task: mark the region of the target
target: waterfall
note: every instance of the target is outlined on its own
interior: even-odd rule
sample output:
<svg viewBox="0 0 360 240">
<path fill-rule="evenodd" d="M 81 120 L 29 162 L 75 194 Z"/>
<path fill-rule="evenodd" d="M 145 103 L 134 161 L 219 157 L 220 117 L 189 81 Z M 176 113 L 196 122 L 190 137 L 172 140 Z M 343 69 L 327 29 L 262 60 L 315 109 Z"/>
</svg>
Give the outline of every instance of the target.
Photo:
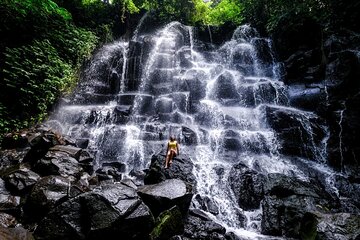
<svg viewBox="0 0 360 240">
<path fill-rule="evenodd" d="M 176 136 L 180 141 L 182 154 L 188 155 L 195 165 L 193 172 L 197 181 L 197 192 L 192 204 L 199 209 L 204 198 L 216 207 L 207 213 L 211 218 L 242 236 L 256 239 L 260 234 L 261 208 L 247 211 L 240 208 L 229 182 L 229 176 L 234 164 L 239 163 L 263 173 L 280 173 L 306 180 L 308 175 L 285 157 L 291 151 L 303 158 L 310 158 L 314 163 L 323 162 L 324 155 L 321 151 L 326 143 L 326 136 L 313 133 L 316 129 L 319 133 L 327 131 L 322 123 L 314 124 L 317 118 L 316 114 L 288 107 L 287 89 L 279 79 L 279 66 L 274 57 L 270 40 L 262 37 L 248 25 L 238 27 L 230 40 L 217 47 L 206 48 L 202 42 L 196 38 L 196 30 L 175 21 L 152 33 L 142 34 L 139 27 L 130 42 L 118 41 L 105 46 L 95 55 L 70 103 L 62 105 L 51 118 L 52 123 L 57 122 L 62 128 L 62 132 L 68 134 L 77 139 L 85 138 L 90 139 L 89 147 L 95 155 L 99 165 L 103 162 L 121 162 L 127 166 L 123 176 L 131 178 L 131 170 L 142 170 L 149 166 L 151 156 L 165 150 L 165 140 L 170 134 Z M 299 146 L 290 146 L 276 130 L 278 122 L 277 116 L 288 115 L 303 144 Z M 183 127 L 190 129 L 196 137 L 196 143 L 184 144 Z M 329 176 L 333 173 L 324 171 Z"/>
<path fill-rule="evenodd" d="M 344 170 L 344 166 L 343 161 L 344 163 L 343 150 L 343 145 L 342 141 L 343 135 L 342 137 L 343 131 L 343 118 L 344 112 L 346 109 L 345 101 L 342 103 L 343 109 L 339 111 L 339 129 L 340 127 L 339 136 L 339 143 L 340 161 L 340 167 L 342 172 Z"/>
</svg>

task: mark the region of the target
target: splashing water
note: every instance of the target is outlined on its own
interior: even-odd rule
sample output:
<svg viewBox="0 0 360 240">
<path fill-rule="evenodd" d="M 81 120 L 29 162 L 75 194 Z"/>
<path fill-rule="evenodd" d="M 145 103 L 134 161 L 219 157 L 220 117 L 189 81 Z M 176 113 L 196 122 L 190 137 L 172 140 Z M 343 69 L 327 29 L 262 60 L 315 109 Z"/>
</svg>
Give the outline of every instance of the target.
<svg viewBox="0 0 360 240">
<path fill-rule="evenodd" d="M 192 204 L 201 209 L 201 199 L 206 199 L 216 207 L 207 213 L 213 219 L 245 239 L 280 239 L 263 237 L 260 233 L 261 209 L 245 211 L 239 207 L 229 182 L 230 172 L 235 164 L 241 163 L 249 168 L 265 173 L 280 173 L 306 180 L 307 175 L 279 153 L 282 147 L 275 131 L 269 127 L 266 114 L 267 107 L 291 113 L 302 123 L 301 127 L 310 135 L 308 146 L 314 151 L 313 155 L 324 156 L 315 140 L 309 119 L 315 118 L 314 114 L 287 107 L 286 87 L 279 79 L 279 64 L 275 61 L 270 39 L 261 38 L 255 30 L 247 25 L 241 26 L 235 30 L 231 39 L 218 47 L 204 48 L 204 44 L 197 40 L 194 28 L 173 21 L 153 34 L 142 36 L 140 23 L 130 43 L 121 41 L 104 46 L 93 58 L 90 66 L 86 69 L 83 80 L 70 105 L 61 106 L 58 112 L 52 116 L 52 122 L 57 121 L 61 126 L 63 132 L 75 138 L 90 138 L 90 147 L 96 154 L 99 167 L 103 162 L 114 161 L 126 164 L 125 176 L 133 170 L 142 170 L 148 166 L 152 154 L 157 153 L 163 148 L 163 140 L 169 135 L 175 135 L 181 142 L 185 139 L 183 130 L 184 126 L 195 135 L 196 141 L 181 146 L 181 152 L 189 156 L 194 164 L 193 172 L 197 182 L 197 192 Z M 137 50 L 142 43 L 141 51 Z M 331 173 L 325 171 L 330 177 Z"/>
</svg>

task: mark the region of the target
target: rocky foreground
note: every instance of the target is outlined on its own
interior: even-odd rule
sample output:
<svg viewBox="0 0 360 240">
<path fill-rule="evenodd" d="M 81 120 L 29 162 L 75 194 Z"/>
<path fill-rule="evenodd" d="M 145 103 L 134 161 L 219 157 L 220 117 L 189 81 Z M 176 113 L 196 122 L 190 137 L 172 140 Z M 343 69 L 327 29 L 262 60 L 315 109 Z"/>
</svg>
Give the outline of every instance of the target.
<svg viewBox="0 0 360 240">
<path fill-rule="evenodd" d="M 215 223 L 201 211 L 189 208 L 194 192 L 194 178 L 191 174 L 191 168 L 186 171 L 183 162 L 188 160 L 181 160 L 173 166 L 173 171 L 163 172 L 161 165 L 158 172 L 154 167 L 147 175 L 136 177 L 144 179 L 147 185 L 139 186 L 138 181 L 123 178 L 121 172 L 124 166 L 120 163 L 103 163 L 101 167 L 95 170 L 93 165 L 94 159 L 86 149 L 87 141 L 77 141 L 60 135 L 45 127 L 41 126 L 33 129 L 5 136 L 0 154 L 0 239 L 97 239 L 101 238 L 112 239 L 193 239 L 208 238 L 225 239 L 225 228 Z M 181 169 L 181 173 L 175 169 Z"/>
<path fill-rule="evenodd" d="M 186 157 L 177 159 L 168 171 L 163 168 L 163 156 L 153 155 L 150 168 L 141 173 L 133 173 L 133 179 L 126 179 L 122 174 L 124 168 L 123 164 L 116 162 L 103 163 L 98 169 L 94 165 L 94 159 L 87 149 L 88 142 L 84 140 L 75 140 L 58 134 L 42 125 L 35 128 L 5 136 L 0 154 L 0 239 L 101 239 L 207 239 L 232 240 L 241 239 L 210 219 L 204 211 L 217 215 L 219 210 L 215 204 L 196 195 L 196 180 L 192 173 L 193 163 Z M 239 163 L 234 166 L 230 175 L 231 186 L 242 209 L 247 210 L 262 208 L 261 233 L 274 236 L 282 236 L 293 239 L 360 239 L 359 199 L 342 200 L 324 190 L 320 181 L 306 182 L 280 174 L 261 174 Z M 359 196 L 357 185 L 346 184 L 345 178 L 340 191 L 349 191 L 349 195 Z M 191 203 L 194 195 L 199 205 L 198 209 Z M 246 217 L 239 211 L 239 216 L 246 226 Z"/>
</svg>

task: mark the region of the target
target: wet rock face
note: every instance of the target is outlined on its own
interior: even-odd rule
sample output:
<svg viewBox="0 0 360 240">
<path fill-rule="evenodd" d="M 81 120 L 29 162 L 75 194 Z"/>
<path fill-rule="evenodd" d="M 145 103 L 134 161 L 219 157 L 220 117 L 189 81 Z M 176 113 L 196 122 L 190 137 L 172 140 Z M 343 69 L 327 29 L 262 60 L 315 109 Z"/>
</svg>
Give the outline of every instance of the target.
<svg viewBox="0 0 360 240">
<path fill-rule="evenodd" d="M 357 157 L 360 152 L 360 148 L 358 144 L 357 144 L 360 140 L 360 125 L 358 120 L 360 116 L 360 111 L 358 107 L 360 103 L 360 96 L 358 95 L 352 97 L 348 97 L 344 102 L 340 102 L 340 105 L 337 110 L 330 113 L 329 121 L 331 134 L 330 135 L 327 148 L 329 155 L 328 161 L 330 166 L 332 166 L 338 170 L 342 170 L 347 172 L 358 171 L 359 167 L 359 161 Z M 339 103 L 335 104 L 339 105 Z"/>
<path fill-rule="evenodd" d="M 55 208 L 42 220 L 34 233 L 35 239 L 46 239 L 50 236 L 55 239 L 97 239 L 104 236 L 108 239 L 115 239 L 120 235 L 127 239 L 145 239 L 153 225 L 154 221 L 152 215 L 147 206 L 142 203 L 135 190 L 122 184 L 113 184 L 101 186 L 92 192 L 82 194 L 75 198 L 68 200 Z"/>
<path fill-rule="evenodd" d="M 318 228 L 317 239 L 329 239 L 333 240 L 338 239 L 358 239 L 360 236 L 360 221 L 359 214 L 341 213 L 334 214 L 328 215 L 327 214 L 321 215 L 320 219 L 318 223 Z"/>
<path fill-rule="evenodd" d="M 209 218 L 205 213 L 200 210 L 194 209 L 189 210 L 189 215 L 185 223 L 185 227 L 184 236 L 190 239 L 197 239 L 201 240 L 210 239 L 222 240 L 226 239 L 225 237 L 226 229 L 222 226 L 216 223 Z"/>
<path fill-rule="evenodd" d="M 322 142 L 326 134 L 326 129 L 324 120 L 318 117 L 314 114 L 310 112 L 306 114 L 300 114 L 296 110 L 292 110 L 280 107 L 267 106 L 265 109 L 266 119 L 271 128 L 275 130 L 282 147 L 280 151 L 287 155 L 299 156 L 314 160 L 321 160 L 322 154 L 319 150 L 323 147 Z"/>
<path fill-rule="evenodd" d="M 360 76 L 359 46 L 360 40 L 358 34 L 347 31 L 339 31 L 335 34 L 329 35 L 324 34 L 320 26 L 308 19 L 299 19 L 293 26 L 286 23 L 280 25 L 279 29 L 276 29 L 273 38 L 276 49 L 280 59 L 284 64 L 285 75 L 283 80 L 289 87 L 289 99 L 291 105 L 305 110 L 314 111 L 326 120 L 330 133 L 327 146 L 328 158 L 328 164 L 338 170 L 349 172 L 354 168 L 359 168 L 359 162 L 356 156 L 360 155 L 360 150 L 359 146 L 353 143 L 360 141 L 360 128 L 359 121 L 360 111 L 358 107 L 360 100 L 359 94 L 360 90 L 360 85 L 358 80 Z"/>
<path fill-rule="evenodd" d="M 358 107 L 360 102 L 359 91 L 360 93 L 360 85 L 358 80 L 360 76 L 359 48 L 349 45 L 341 46 L 347 50 L 336 52 L 329 52 L 328 62 L 326 72 L 326 83 L 329 85 L 328 90 L 328 107 L 326 113 L 328 117 L 331 132 L 328 145 L 329 159 L 329 164 L 338 169 L 349 170 L 346 165 L 352 167 L 359 166 L 359 162 L 356 157 L 360 152 L 359 146 L 354 142 L 359 142 L 360 125 L 358 120 L 360 115 L 360 111 Z M 359 37 L 353 38 L 353 42 L 358 44 L 360 41 Z M 333 38 L 332 42 L 336 41 Z M 335 44 L 328 44 L 332 46 Z"/>
<path fill-rule="evenodd" d="M 153 216 L 148 207 L 142 202 L 135 189 L 136 185 L 130 181 L 125 184 L 113 184 L 107 185 L 94 174 L 92 163 L 94 159 L 90 153 L 84 149 L 76 147 L 76 140 L 57 135 L 48 129 L 41 127 L 22 132 L 28 141 L 26 148 L 0 150 L 5 159 L 0 170 L 0 220 L 1 226 L 12 227 L 15 223 L 17 227 L 10 230 L 0 230 L 0 239 L 33 239 L 32 235 L 27 230 L 19 231 L 21 224 L 30 229 L 34 224 L 38 225 L 34 234 L 35 239 L 99 239 L 99 236 L 114 240 L 114 235 L 121 235 L 128 239 L 146 239 L 152 229 L 154 222 Z M 103 162 L 103 175 L 113 179 L 115 173 L 118 181 L 122 181 L 121 175 L 116 175 L 117 171 L 122 171 L 123 165 L 119 163 L 109 163 Z M 13 142 L 14 146 L 21 143 Z M 10 147 L 10 142 L 4 146 Z M 140 231 L 138 226 L 142 227 Z"/>
<path fill-rule="evenodd" d="M 338 199 L 332 196 L 325 191 L 322 186 L 315 182 L 306 182 L 279 174 L 268 174 L 264 188 L 265 196 L 261 204 L 263 211 L 263 215 L 261 223 L 261 229 L 262 233 L 272 235 L 300 238 L 303 233 L 305 224 L 315 225 L 314 233 L 317 225 L 316 217 L 312 214 L 318 212 L 329 211 L 340 208 L 340 204 Z"/>
<path fill-rule="evenodd" d="M 213 93 L 213 97 L 216 99 L 221 99 L 219 98 L 226 99 L 238 99 L 239 97 L 235 83 L 236 82 L 234 78 L 230 73 L 226 72 L 225 72 L 217 78 L 214 84 L 214 88 L 216 89 Z"/>
<path fill-rule="evenodd" d="M 194 188 L 196 187 L 195 177 L 192 172 L 193 167 L 193 163 L 188 157 L 180 155 L 174 158 L 173 162 L 169 168 L 167 169 L 164 168 L 165 162 L 165 155 L 153 155 L 151 161 L 150 167 L 145 176 L 144 181 L 145 184 L 152 184 L 159 183 L 164 180 L 173 178 L 180 179 L 186 182 L 191 183 Z"/>
<path fill-rule="evenodd" d="M 294 53 L 300 50 L 305 50 L 314 49 L 320 47 L 321 41 L 321 27 L 314 20 L 307 18 L 302 19 L 298 19 L 298 21 L 292 21 L 296 24 L 293 24 L 289 22 L 284 22 L 280 24 L 278 29 L 275 29 L 273 37 L 275 47 L 282 61 L 288 58 Z"/>
<path fill-rule="evenodd" d="M 69 179 L 59 176 L 49 176 L 40 179 L 35 185 L 32 190 L 26 202 L 25 209 L 28 213 L 30 215 L 35 219 L 39 219 L 45 215 L 49 211 L 62 201 L 66 201 L 70 193 L 70 188 L 71 184 Z"/>
<path fill-rule="evenodd" d="M 0 211 L 4 212 L 15 213 L 19 212 L 20 202 L 21 198 L 18 196 L 11 194 L 11 193 L 5 186 L 5 181 L 1 179 L 0 180 Z"/>
<path fill-rule="evenodd" d="M 341 203 L 344 210 L 343 209 L 344 212 L 355 213 L 359 213 L 360 211 L 360 183 L 358 178 L 341 176 L 342 175 L 339 175 L 335 177 L 334 182 L 335 187 L 338 189 L 339 195 L 344 197 Z"/>
<path fill-rule="evenodd" d="M 0 153 L 0 171 L 1 171 L 9 167 L 10 166 L 15 166 L 22 162 L 22 161 L 31 148 L 29 147 L 22 149 L 3 149 Z"/>
<path fill-rule="evenodd" d="M 74 181 L 75 180 L 73 176 L 80 176 L 80 174 L 83 170 L 78 161 L 69 154 L 65 152 L 53 151 L 49 151 L 41 160 L 36 163 L 35 168 L 40 174 L 44 176 L 49 175 L 60 175 L 64 177 L 72 177 Z"/>
<path fill-rule="evenodd" d="M 268 174 L 262 173 L 252 170 L 240 163 L 234 166 L 230 173 L 229 177 L 234 194 L 237 198 L 240 207 L 250 210 L 259 208 L 257 204 L 261 205 L 262 210 L 261 231 L 264 235 L 281 236 L 298 239 L 312 239 L 316 237 L 320 239 L 351 239 L 350 235 L 359 233 L 349 228 L 355 229 L 358 225 L 360 219 L 356 197 L 358 193 L 357 183 L 354 184 L 355 179 L 348 179 L 338 176 L 335 180 L 335 185 L 339 190 L 340 196 L 355 198 L 356 199 L 346 201 L 337 199 L 338 197 L 327 192 L 322 184 L 313 179 L 309 181 L 304 181 L 281 174 L 272 173 Z M 332 223 L 330 219 L 334 220 Z"/>
<path fill-rule="evenodd" d="M 260 203 L 264 196 L 264 191 L 265 175 L 262 174 L 250 169 L 244 165 L 240 163 L 240 164 L 235 165 L 232 169 L 230 173 L 229 180 L 233 191 L 237 199 L 239 205 L 242 209 L 247 210 L 252 210 L 260 208 Z"/>
<path fill-rule="evenodd" d="M 19 193 L 29 190 L 40 178 L 40 176 L 36 173 L 32 171 L 27 167 L 23 165 L 20 165 L 19 169 L 9 173 L 8 175 L 4 176 L 4 178 L 7 184 L 9 189 L 13 190 L 14 192 Z"/>
</svg>

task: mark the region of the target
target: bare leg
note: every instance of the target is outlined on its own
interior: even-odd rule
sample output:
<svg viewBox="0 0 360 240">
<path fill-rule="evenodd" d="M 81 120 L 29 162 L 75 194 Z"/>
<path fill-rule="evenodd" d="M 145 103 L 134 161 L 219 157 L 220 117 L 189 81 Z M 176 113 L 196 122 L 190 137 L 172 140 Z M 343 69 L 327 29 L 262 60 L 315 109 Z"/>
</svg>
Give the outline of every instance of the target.
<svg viewBox="0 0 360 240">
<path fill-rule="evenodd" d="M 167 153 L 165 163 L 165 168 L 168 168 L 169 164 L 169 161 L 171 152 L 169 153 Z"/>
<path fill-rule="evenodd" d="M 169 164 L 173 164 L 172 163 L 174 156 L 174 152 L 172 151 L 171 150 L 169 160 Z"/>
</svg>

